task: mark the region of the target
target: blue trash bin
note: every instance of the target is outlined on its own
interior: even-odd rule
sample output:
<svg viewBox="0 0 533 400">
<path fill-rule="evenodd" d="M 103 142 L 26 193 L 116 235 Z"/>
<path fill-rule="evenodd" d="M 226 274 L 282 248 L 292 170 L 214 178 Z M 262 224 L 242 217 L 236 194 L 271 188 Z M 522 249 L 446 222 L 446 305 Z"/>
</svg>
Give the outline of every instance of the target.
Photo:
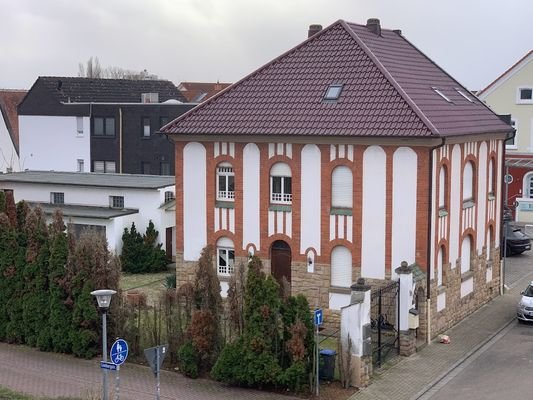
<svg viewBox="0 0 533 400">
<path fill-rule="evenodd" d="M 334 378 L 335 365 L 336 351 L 329 349 L 320 349 L 319 372 L 319 378 L 323 380 L 332 381 Z"/>
</svg>

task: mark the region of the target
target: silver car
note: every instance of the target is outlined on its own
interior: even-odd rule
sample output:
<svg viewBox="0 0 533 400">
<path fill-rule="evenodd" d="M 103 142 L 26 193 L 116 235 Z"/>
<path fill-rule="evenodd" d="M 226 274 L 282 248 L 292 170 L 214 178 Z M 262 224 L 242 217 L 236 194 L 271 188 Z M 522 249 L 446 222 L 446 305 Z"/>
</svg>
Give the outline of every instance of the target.
<svg viewBox="0 0 533 400">
<path fill-rule="evenodd" d="M 519 322 L 528 321 L 533 321 L 533 280 L 525 290 L 521 292 L 521 298 L 518 304 L 517 309 L 517 317 Z"/>
</svg>

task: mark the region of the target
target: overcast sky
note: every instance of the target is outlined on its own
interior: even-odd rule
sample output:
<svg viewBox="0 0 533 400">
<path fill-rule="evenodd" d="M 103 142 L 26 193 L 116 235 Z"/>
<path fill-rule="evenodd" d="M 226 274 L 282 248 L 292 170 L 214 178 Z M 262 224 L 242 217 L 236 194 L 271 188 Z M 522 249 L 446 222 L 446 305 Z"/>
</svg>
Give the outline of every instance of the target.
<svg viewBox="0 0 533 400">
<path fill-rule="evenodd" d="M 97 56 L 102 66 L 114 66 L 139 71 L 144 69 L 177 84 L 182 81 L 234 82 L 306 39 L 308 25 L 321 24 L 325 27 L 339 19 L 362 24 L 369 18 L 379 18 L 383 28 L 402 29 L 403 35 L 470 90 L 481 89 L 533 48 L 533 0 L 148 0 L 0 0 L 0 88 L 29 88 L 38 76 L 77 76 L 79 62 L 85 62 L 92 56 Z"/>
</svg>

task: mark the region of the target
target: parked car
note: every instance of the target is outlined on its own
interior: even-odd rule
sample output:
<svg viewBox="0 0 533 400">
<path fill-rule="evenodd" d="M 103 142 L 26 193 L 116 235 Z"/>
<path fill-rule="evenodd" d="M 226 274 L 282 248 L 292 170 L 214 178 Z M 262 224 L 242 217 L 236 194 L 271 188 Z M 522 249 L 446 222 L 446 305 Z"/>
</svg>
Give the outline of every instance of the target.
<svg viewBox="0 0 533 400">
<path fill-rule="evenodd" d="M 517 317 L 520 322 L 525 321 L 533 321 L 533 280 L 525 290 L 521 292 L 521 298 L 518 304 L 517 309 Z"/>
<path fill-rule="evenodd" d="M 506 248 L 506 255 L 508 256 L 522 253 L 525 251 L 531 250 L 531 241 L 529 237 L 518 227 L 511 225 L 507 224 L 506 233 L 506 246 L 502 245 L 502 249 Z M 505 238 L 501 239 L 505 241 Z"/>
</svg>

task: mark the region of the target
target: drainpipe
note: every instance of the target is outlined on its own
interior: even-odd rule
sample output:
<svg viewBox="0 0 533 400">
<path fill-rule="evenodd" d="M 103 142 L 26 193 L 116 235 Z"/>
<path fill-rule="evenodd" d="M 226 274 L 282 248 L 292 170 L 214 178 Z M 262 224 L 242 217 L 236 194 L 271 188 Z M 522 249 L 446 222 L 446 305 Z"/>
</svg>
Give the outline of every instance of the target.
<svg viewBox="0 0 533 400">
<path fill-rule="evenodd" d="M 427 287 L 426 310 L 426 342 L 429 344 L 431 340 L 431 288 L 430 284 L 431 280 L 431 256 L 432 226 L 431 224 L 433 213 L 432 190 L 429 190 L 428 197 L 428 230 L 427 253 Z M 445 137 L 441 137 L 441 142 L 440 144 L 430 148 L 429 155 L 429 182 L 432 183 L 433 173 L 433 152 L 437 149 L 443 147 L 445 144 Z"/>
<path fill-rule="evenodd" d="M 503 234 L 503 246 L 504 246 L 503 253 L 503 259 L 501 263 L 501 268 L 500 275 L 501 279 L 500 286 L 500 295 L 504 295 L 505 285 L 505 272 L 506 268 L 507 248 L 507 233 L 508 221 L 503 221 L 504 212 L 504 208 L 507 204 L 508 196 L 508 184 L 505 179 L 503 180 L 505 187 L 503 192 L 502 190 L 501 219 L 504 232 L 500 231 L 500 239 L 499 243 L 502 243 L 501 239 Z M 502 174 L 508 175 L 509 171 L 508 166 L 505 165 L 506 151 L 506 142 L 510 140 L 515 138 L 516 134 L 515 128 L 505 140 L 504 138 L 504 142 L 502 154 Z"/>
<path fill-rule="evenodd" d="M 123 108 L 119 107 L 119 173 L 121 173 L 122 175 L 123 169 L 123 124 L 122 109 Z"/>
</svg>

